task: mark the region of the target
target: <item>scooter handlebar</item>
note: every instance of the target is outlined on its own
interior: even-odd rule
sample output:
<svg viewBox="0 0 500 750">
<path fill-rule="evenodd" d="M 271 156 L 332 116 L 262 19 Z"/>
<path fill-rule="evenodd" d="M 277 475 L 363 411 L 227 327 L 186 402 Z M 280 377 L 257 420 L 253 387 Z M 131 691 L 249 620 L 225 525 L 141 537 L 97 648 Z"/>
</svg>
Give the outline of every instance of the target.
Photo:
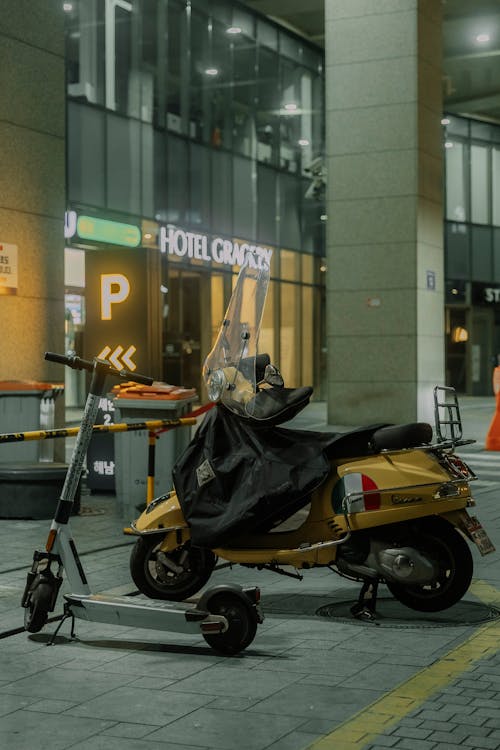
<svg viewBox="0 0 500 750">
<path fill-rule="evenodd" d="M 103 360 L 86 360 L 75 355 L 69 356 L 51 352 L 46 352 L 44 356 L 46 360 L 66 365 L 73 369 L 82 370 L 93 371 L 97 363 L 111 376 L 126 380 L 135 382 L 146 385 L 151 385 L 155 380 L 151 377 L 128 371 L 124 369 L 118 370 L 114 367 Z"/>
</svg>

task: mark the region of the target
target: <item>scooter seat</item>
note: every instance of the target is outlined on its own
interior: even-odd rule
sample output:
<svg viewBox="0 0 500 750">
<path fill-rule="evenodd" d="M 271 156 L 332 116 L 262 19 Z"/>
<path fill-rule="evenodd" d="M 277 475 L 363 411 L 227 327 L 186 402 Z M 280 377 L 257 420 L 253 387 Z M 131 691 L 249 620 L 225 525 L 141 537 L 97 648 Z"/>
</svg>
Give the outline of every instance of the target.
<svg viewBox="0 0 500 750">
<path fill-rule="evenodd" d="M 427 423 L 410 423 L 408 424 L 387 426 L 377 430 L 372 436 L 370 442 L 370 446 L 374 451 L 378 452 L 382 450 L 394 450 L 415 447 L 425 444 L 429 444 L 432 440 L 433 432 L 431 425 Z"/>
</svg>

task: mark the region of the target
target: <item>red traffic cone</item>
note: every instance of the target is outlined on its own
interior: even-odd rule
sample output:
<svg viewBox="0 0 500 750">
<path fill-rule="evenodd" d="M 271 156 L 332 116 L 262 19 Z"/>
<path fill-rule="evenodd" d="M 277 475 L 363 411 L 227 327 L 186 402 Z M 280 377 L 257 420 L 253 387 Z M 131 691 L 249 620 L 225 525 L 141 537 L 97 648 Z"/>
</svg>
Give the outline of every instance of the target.
<svg viewBox="0 0 500 750">
<path fill-rule="evenodd" d="M 500 366 L 493 369 L 493 388 L 496 398 L 496 406 L 495 413 L 490 424 L 485 443 L 485 449 L 491 451 L 500 451 Z"/>
</svg>

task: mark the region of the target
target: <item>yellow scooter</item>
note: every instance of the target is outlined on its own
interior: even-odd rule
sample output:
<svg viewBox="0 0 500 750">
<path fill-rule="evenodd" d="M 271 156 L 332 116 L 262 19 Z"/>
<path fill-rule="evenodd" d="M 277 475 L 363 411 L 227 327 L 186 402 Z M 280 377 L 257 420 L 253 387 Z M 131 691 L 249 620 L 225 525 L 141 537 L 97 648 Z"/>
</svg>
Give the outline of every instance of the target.
<svg viewBox="0 0 500 750">
<path fill-rule="evenodd" d="M 469 487 L 475 473 L 454 453 L 455 447 L 474 441 L 463 440 L 459 406 L 453 388 L 434 388 L 435 439 L 430 424 L 374 425 L 344 433 L 300 431 L 277 426 L 295 416 L 310 400 L 312 388 L 286 389 L 278 370 L 270 364 L 268 356 L 257 354 L 257 342 L 269 277 L 268 269 L 244 267 L 241 271 L 215 345 L 205 362 L 203 373 L 210 399 L 215 403 L 173 471 L 175 490 L 152 500 L 131 528 L 139 537 L 130 556 L 131 575 L 139 591 L 152 598 L 181 600 L 195 594 L 209 579 L 218 557 L 224 561 L 302 578 L 301 570 L 322 566 L 363 584 L 357 605 L 351 609 L 355 617 L 374 618 L 378 583 L 385 583 L 394 597 L 412 609 L 427 612 L 442 611 L 459 601 L 469 588 L 473 571 L 473 560 L 467 541 L 475 543 L 483 555 L 495 550 L 479 521 L 466 510 L 475 504 Z"/>
</svg>

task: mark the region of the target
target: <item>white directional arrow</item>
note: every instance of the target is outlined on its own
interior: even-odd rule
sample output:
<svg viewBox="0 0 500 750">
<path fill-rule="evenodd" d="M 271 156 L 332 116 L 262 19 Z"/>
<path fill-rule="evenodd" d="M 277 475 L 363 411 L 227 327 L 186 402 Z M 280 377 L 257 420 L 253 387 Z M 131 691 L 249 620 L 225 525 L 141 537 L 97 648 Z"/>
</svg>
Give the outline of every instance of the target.
<svg viewBox="0 0 500 750">
<path fill-rule="evenodd" d="M 132 357 L 137 350 L 134 345 L 130 345 L 125 352 L 123 347 L 119 345 L 112 351 L 110 346 L 106 345 L 102 350 L 98 356 L 99 359 L 106 359 L 118 370 L 122 370 L 125 365 L 130 371 L 134 371 L 137 367 L 135 363 L 133 362 Z"/>
</svg>

